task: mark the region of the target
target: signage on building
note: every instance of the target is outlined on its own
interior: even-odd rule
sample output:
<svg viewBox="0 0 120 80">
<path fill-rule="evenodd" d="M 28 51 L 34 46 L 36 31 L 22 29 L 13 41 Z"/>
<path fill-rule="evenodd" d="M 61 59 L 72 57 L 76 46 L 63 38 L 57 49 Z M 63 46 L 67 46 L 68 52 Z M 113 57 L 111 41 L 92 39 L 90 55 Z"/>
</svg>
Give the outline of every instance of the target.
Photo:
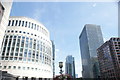
<svg viewBox="0 0 120 80">
<path fill-rule="evenodd" d="M 0 24 L 3 16 L 4 10 L 4 8 L 0 2 Z"/>
</svg>

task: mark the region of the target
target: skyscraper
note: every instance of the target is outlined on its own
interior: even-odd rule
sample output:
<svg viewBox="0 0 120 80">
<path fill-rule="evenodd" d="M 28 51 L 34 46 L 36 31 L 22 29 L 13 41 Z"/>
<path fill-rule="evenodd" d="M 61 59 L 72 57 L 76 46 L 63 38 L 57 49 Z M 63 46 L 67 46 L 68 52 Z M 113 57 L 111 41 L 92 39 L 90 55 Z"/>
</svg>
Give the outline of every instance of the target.
<svg viewBox="0 0 120 80">
<path fill-rule="evenodd" d="M 112 80 L 119 80 L 120 76 L 120 38 L 112 38 L 108 41 L 107 41 L 97 49 L 98 57 L 99 64 L 100 68 L 101 78 L 115 78 Z"/>
<path fill-rule="evenodd" d="M 55 46 L 54 41 L 51 40 L 52 44 L 52 54 L 53 66 L 53 79 L 55 76 Z"/>
<path fill-rule="evenodd" d="M 22 78 L 51 78 L 53 77 L 52 64 L 52 44 L 50 40 L 50 36 L 49 32 L 45 26 L 38 21 L 35 20 L 30 18 L 24 17 L 17 17 L 13 16 L 15 17 L 10 17 L 9 20 L 7 29 L 6 29 L 3 41 L 1 54 L 0 58 L 1 58 L 0 62 L 2 65 L 1 67 L 0 65 L 0 70 L 5 71 L 6 71 L 11 74 L 17 77 Z"/>
<path fill-rule="evenodd" d="M 98 64 L 97 55 L 96 49 L 102 44 L 103 44 L 103 39 L 101 30 L 99 25 L 90 24 L 86 24 L 83 29 L 79 37 L 80 49 L 81 53 L 82 65 L 82 74 L 83 78 L 98 78 L 96 77 L 100 76 Z"/>
<path fill-rule="evenodd" d="M 74 57 L 71 56 L 73 55 L 69 55 L 66 57 L 65 68 L 65 73 L 69 75 L 73 78 L 75 78 L 76 77 L 75 72 L 75 64 Z"/>
</svg>

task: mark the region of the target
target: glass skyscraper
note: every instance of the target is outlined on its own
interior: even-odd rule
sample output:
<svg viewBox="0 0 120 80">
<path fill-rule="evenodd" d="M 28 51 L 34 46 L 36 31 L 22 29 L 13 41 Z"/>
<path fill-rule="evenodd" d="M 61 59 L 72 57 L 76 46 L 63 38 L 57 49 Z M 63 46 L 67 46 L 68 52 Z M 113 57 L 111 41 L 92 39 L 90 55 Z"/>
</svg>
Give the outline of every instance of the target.
<svg viewBox="0 0 120 80">
<path fill-rule="evenodd" d="M 86 24 L 83 29 L 81 35 L 80 33 L 79 40 L 81 53 L 82 65 L 82 70 L 83 68 L 82 73 L 83 78 L 98 78 L 96 77 L 100 76 L 99 68 L 98 66 L 97 53 L 96 49 L 102 44 L 103 44 L 103 39 L 101 29 L 99 25 L 90 24 Z"/>
<path fill-rule="evenodd" d="M 65 73 L 69 75 L 73 78 L 75 78 L 75 64 L 74 57 L 71 56 L 73 55 L 68 55 L 66 58 L 65 69 Z"/>
</svg>

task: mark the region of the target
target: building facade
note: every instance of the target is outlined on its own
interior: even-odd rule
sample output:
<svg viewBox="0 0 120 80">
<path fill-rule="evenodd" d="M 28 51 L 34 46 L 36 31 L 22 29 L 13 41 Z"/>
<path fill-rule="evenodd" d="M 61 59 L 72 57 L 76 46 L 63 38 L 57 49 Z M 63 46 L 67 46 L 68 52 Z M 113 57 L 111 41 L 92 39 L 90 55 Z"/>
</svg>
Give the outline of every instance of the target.
<svg viewBox="0 0 120 80">
<path fill-rule="evenodd" d="M 9 0 L 9 2 L 4 2 L 0 0 L 0 52 L 1 50 L 1 46 L 5 32 L 7 25 L 10 13 L 12 5 L 12 0 Z M 0 80 L 1 80 L 2 76 L 2 71 L 0 69 Z M 0 66 L 2 65 L 1 63 Z"/>
<path fill-rule="evenodd" d="M 98 62 L 97 57 L 97 53 L 96 49 L 102 44 L 103 44 L 103 39 L 101 29 L 99 25 L 90 24 L 86 24 L 83 29 L 82 32 L 79 37 L 80 49 L 81 53 L 82 65 L 82 70 L 83 68 L 82 73 L 82 77 L 85 78 L 96 78 L 100 76 L 99 69 L 98 64 L 97 66 Z"/>
<path fill-rule="evenodd" d="M 9 2 L 6 2 L 0 1 L 0 48 L 1 50 L 1 46 L 2 42 L 5 32 L 7 25 L 10 13 L 12 5 L 12 0 L 9 0 Z"/>
<path fill-rule="evenodd" d="M 116 78 L 120 78 L 120 38 L 112 38 L 108 41 L 107 41 L 101 46 L 97 49 L 98 57 L 99 64 L 100 68 L 101 78 L 113 78 L 113 80 L 120 80 Z"/>
<path fill-rule="evenodd" d="M 70 55 L 66 57 L 65 68 L 65 73 L 69 75 L 73 78 L 76 78 L 75 69 L 75 62 L 74 57 L 71 56 L 73 55 Z"/>
<path fill-rule="evenodd" d="M 10 17 L 9 19 L 8 26 L 5 32 L 4 39 L 2 45 L 1 58 L 0 63 L 1 61 L 2 66 L 0 66 L 0 68 L 2 71 L 6 71 L 11 74 L 19 77 L 20 78 L 51 78 L 53 77 L 52 64 L 52 44 L 50 40 L 49 32 L 44 25 L 43 25 L 39 22 L 33 19 L 25 17 Z"/>
<path fill-rule="evenodd" d="M 53 79 L 55 76 L 55 46 L 54 41 L 51 40 L 52 44 L 52 54 L 53 66 Z"/>
</svg>

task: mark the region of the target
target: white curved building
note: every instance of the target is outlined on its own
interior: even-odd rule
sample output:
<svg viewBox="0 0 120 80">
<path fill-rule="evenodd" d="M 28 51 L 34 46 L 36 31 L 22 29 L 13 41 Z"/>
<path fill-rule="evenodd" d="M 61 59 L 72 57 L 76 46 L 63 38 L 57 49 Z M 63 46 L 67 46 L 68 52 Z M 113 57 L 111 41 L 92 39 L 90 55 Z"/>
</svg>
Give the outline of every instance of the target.
<svg viewBox="0 0 120 80">
<path fill-rule="evenodd" d="M 10 17 L 7 29 L 5 32 L 5 34 L 2 46 L 1 60 L 2 66 L 0 66 L 0 68 L 4 71 L 8 71 L 8 73 L 12 74 L 21 78 L 25 77 L 32 78 L 30 77 L 41 78 L 52 78 L 53 73 L 52 70 L 52 44 L 50 40 L 49 33 L 49 32 L 45 27 L 44 25 L 43 25 L 39 22 L 30 18 L 22 17 Z"/>
</svg>

